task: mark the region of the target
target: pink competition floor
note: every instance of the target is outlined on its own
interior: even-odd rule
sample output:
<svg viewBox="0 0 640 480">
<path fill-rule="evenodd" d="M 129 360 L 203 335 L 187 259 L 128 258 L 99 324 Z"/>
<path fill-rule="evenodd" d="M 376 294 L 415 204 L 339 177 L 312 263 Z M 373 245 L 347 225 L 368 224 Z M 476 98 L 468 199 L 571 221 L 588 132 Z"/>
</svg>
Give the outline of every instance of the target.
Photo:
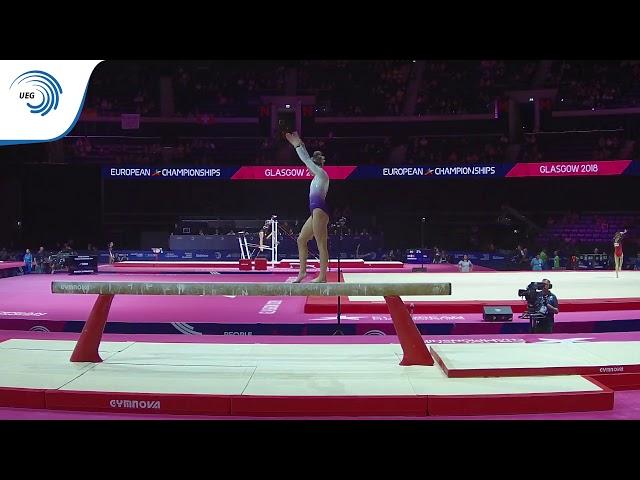
<svg viewBox="0 0 640 480">
<path fill-rule="evenodd" d="M 214 272 L 227 273 L 238 272 L 238 266 L 218 266 L 214 263 L 206 262 L 163 262 L 159 263 L 145 262 L 148 266 L 141 264 L 144 262 L 124 262 L 111 265 L 99 265 L 99 273 L 136 273 L 140 274 L 151 273 L 210 273 Z M 402 264 L 402 266 L 387 266 L 383 268 L 377 267 L 356 266 L 342 263 L 341 272 L 348 273 L 369 273 L 375 271 L 387 273 L 399 273 L 412 272 L 414 268 L 421 267 L 421 264 Z M 295 276 L 298 272 L 298 263 L 287 266 L 277 266 L 266 271 L 252 272 L 261 274 L 278 273 L 287 273 Z M 424 264 L 426 271 L 431 272 L 457 272 L 457 266 L 450 264 Z M 481 266 L 474 266 L 474 272 L 492 272 L 496 270 Z M 311 263 L 308 266 L 308 272 L 312 275 L 318 272 L 317 264 Z M 333 262 L 329 267 L 329 272 L 338 272 Z"/>
<path fill-rule="evenodd" d="M 195 331 L 206 334 L 253 335 L 275 334 L 280 335 L 331 334 L 336 323 L 336 313 L 304 313 L 305 297 L 266 298 L 262 297 L 156 297 L 116 296 L 111 307 L 107 332 L 137 333 L 177 333 L 181 327 L 174 328 L 172 324 L 190 324 Z M 87 277 L 70 276 L 66 274 L 18 276 L 0 279 L 0 329 L 19 330 L 80 331 L 95 300 L 93 295 L 55 295 L 50 292 L 51 280 L 159 281 L 194 282 L 285 282 L 295 277 L 293 273 L 199 274 L 167 273 L 161 274 L 98 274 Z M 514 316 L 513 322 L 485 322 L 479 313 L 413 314 L 423 334 L 460 335 L 522 333 L 527 331 L 528 322 Z M 618 310 L 614 311 L 564 312 L 556 316 L 556 333 L 581 333 L 640 330 L 640 310 Z M 349 334 L 392 335 L 394 331 L 389 314 L 343 314 L 340 320 Z"/>
<path fill-rule="evenodd" d="M 212 275 L 164 273 L 166 274 L 98 274 L 84 277 L 65 275 L 40 275 L 20 276 L 0 279 L 0 318 L 6 318 L 2 311 L 32 312 L 23 318 L 33 318 L 64 321 L 75 320 L 85 320 L 95 300 L 94 295 L 55 295 L 50 292 L 52 280 L 65 281 L 99 281 L 146 282 L 285 282 L 292 274 L 271 274 L 267 276 L 259 274 L 236 274 Z M 260 297 L 178 297 L 166 296 L 148 297 L 118 296 L 114 300 L 109 317 L 109 321 L 126 322 L 209 322 L 213 319 L 226 318 L 229 322 L 233 316 L 233 322 L 246 323 L 273 321 L 272 315 L 259 314 L 267 299 Z M 287 316 L 293 316 L 303 309 L 304 297 L 287 297 L 277 310 Z M 46 314 L 33 316 L 33 313 Z"/>
</svg>

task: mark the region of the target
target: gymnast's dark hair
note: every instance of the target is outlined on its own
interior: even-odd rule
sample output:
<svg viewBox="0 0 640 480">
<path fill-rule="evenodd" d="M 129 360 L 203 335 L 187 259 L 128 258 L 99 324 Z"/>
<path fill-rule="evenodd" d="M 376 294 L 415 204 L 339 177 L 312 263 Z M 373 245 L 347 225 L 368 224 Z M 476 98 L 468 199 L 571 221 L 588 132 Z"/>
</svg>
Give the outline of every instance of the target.
<svg viewBox="0 0 640 480">
<path fill-rule="evenodd" d="M 312 158 L 312 161 L 316 164 L 322 166 L 325 162 L 325 158 L 322 152 L 320 151 L 314 151 Z"/>
</svg>

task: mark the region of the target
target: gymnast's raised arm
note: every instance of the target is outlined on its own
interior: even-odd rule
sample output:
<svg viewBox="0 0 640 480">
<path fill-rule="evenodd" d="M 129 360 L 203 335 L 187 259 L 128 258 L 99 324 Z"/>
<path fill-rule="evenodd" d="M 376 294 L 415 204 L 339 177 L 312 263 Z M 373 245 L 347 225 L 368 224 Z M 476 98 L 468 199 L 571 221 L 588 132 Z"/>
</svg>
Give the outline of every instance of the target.
<svg viewBox="0 0 640 480">
<path fill-rule="evenodd" d="M 296 152 L 300 158 L 314 175 L 319 175 L 326 174 L 322 168 L 314 163 L 312 159 L 309 155 L 302 141 L 297 132 L 287 133 L 285 136 L 289 143 L 295 147 Z"/>
</svg>

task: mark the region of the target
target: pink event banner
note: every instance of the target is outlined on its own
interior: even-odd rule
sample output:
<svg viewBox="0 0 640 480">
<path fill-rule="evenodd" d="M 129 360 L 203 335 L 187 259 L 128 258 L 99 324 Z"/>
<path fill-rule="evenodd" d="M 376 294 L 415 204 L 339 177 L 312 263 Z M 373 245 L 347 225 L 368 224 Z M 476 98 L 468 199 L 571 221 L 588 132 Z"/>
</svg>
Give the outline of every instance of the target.
<svg viewBox="0 0 640 480">
<path fill-rule="evenodd" d="M 311 180 L 313 177 L 308 169 L 304 166 L 243 166 L 232 176 L 232 180 Z M 356 166 L 328 166 L 324 168 L 331 180 L 345 180 L 356 168 Z"/>
<path fill-rule="evenodd" d="M 546 177 L 573 176 L 596 176 L 621 175 L 633 161 L 629 160 L 618 160 L 598 161 L 597 160 L 584 162 L 555 162 L 533 163 L 517 163 L 506 175 L 506 177 Z"/>
</svg>

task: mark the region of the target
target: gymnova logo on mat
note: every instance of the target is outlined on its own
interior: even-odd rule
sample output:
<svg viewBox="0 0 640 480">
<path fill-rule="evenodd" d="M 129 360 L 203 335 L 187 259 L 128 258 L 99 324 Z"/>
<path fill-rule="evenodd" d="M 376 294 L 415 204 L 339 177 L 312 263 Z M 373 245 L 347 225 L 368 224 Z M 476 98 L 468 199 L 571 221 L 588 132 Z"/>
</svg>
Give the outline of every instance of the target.
<svg viewBox="0 0 640 480">
<path fill-rule="evenodd" d="M 14 90 L 16 98 L 20 101 L 26 104 L 32 114 L 47 115 L 52 109 L 57 111 L 60 96 L 63 92 L 60 83 L 50 74 L 44 71 L 36 70 L 31 70 L 20 75 L 12 82 L 10 89 Z"/>
<path fill-rule="evenodd" d="M 602 373 L 613 373 L 622 372 L 624 371 L 624 367 L 622 366 L 616 366 L 614 367 L 602 367 L 598 370 Z"/>
<path fill-rule="evenodd" d="M 115 408 L 120 408 L 143 409 L 160 409 L 161 407 L 160 401 L 130 400 L 120 400 L 114 399 L 109 402 L 110 407 Z"/>
<path fill-rule="evenodd" d="M 101 61 L 97 60 L 3 60 L 0 64 L 0 146 L 18 144 L 54 141 L 61 138 L 70 132 L 81 116 L 92 72 Z"/>
</svg>

